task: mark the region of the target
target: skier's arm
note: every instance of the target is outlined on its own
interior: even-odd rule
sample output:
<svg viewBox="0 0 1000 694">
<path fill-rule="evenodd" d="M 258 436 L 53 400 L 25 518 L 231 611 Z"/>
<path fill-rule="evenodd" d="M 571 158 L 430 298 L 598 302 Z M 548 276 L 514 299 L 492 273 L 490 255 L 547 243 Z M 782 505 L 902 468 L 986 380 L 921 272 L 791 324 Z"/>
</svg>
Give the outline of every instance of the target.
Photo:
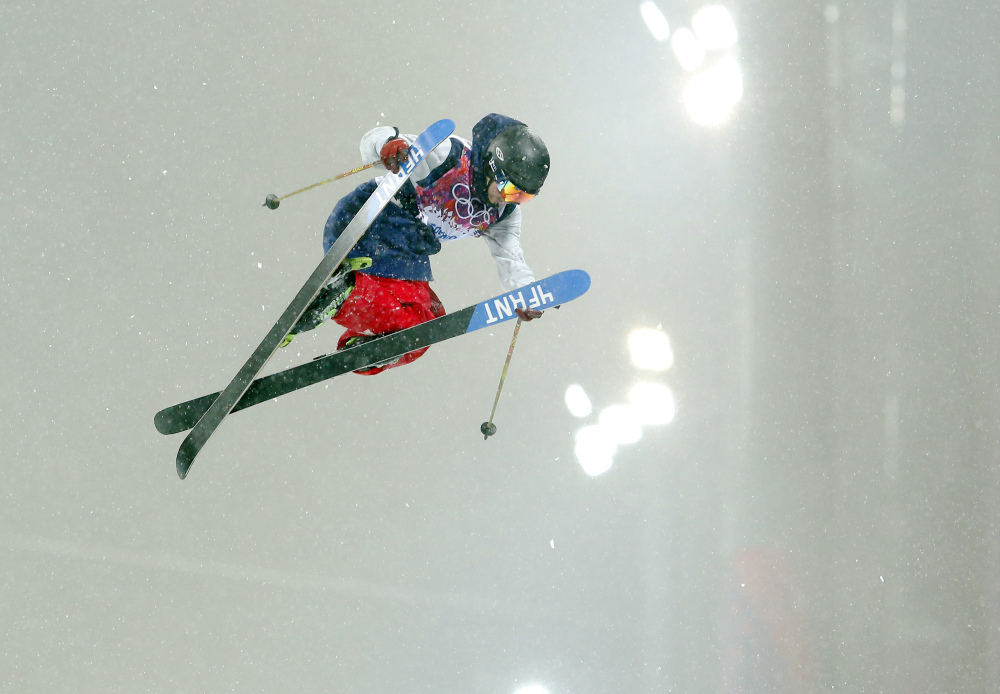
<svg viewBox="0 0 1000 694">
<path fill-rule="evenodd" d="M 400 133 L 397 128 L 386 126 L 380 126 L 368 131 L 362 138 L 359 146 L 363 163 L 380 162 L 382 149 L 387 142 L 398 137 L 411 144 L 417 139 L 416 135 Z M 448 157 L 451 151 L 451 139 L 447 138 L 427 155 L 415 169 L 410 180 L 421 180 L 429 175 L 432 170 L 444 162 Z"/>
<path fill-rule="evenodd" d="M 534 274 L 525 261 L 523 252 L 520 245 L 521 213 L 520 207 L 516 207 L 514 211 L 505 218 L 489 227 L 482 235 L 496 264 L 500 282 L 505 291 L 511 291 L 535 281 Z"/>
<path fill-rule="evenodd" d="M 486 230 L 482 236 L 486 242 L 497 266 L 499 278 L 504 291 L 512 291 L 535 281 L 534 274 L 525 261 L 520 244 L 521 210 L 518 205 L 512 213 Z M 515 310 L 523 320 L 529 321 L 542 315 L 541 311 L 528 308 Z"/>
</svg>

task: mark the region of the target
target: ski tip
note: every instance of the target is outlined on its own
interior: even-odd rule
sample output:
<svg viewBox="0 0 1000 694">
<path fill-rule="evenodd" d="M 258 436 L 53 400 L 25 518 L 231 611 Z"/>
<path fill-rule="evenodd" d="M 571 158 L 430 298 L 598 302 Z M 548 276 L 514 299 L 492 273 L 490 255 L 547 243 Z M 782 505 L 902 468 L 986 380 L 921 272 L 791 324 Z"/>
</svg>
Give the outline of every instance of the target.
<svg viewBox="0 0 1000 694">
<path fill-rule="evenodd" d="M 166 408 L 156 413 L 154 417 L 154 425 L 156 429 L 160 434 L 167 435 L 177 433 L 191 427 L 189 425 L 184 427 L 176 407 Z"/>
<path fill-rule="evenodd" d="M 449 133 L 453 132 L 455 128 L 455 122 L 451 119 L 446 118 L 438 121 L 431 126 L 431 128 L 436 128 L 447 129 Z"/>
<path fill-rule="evenodd" d="M 169 415 L 165 413 L 165 410 L 160 410 L 154 417 L 154 426 L 158 432 L 165 435 L 170 431 L 170 419 Z"/>
<path fill-rule="evenodd" d="M 198 451 L 192 451 L 188 445 L 186 440 L 181 446 L 178 452 L 176 460 L 176 467 L 177 473 L 180 479 L 185 479 Z"/>
<path fill-rule="evenodd" d="M 581 293 L 585 293 L 591 286 L 591 277 L 587 272 L 581 269 L 573 269 L 575 270 L 566 271 L 571 274 L 581 291 Z"/>
</svg>

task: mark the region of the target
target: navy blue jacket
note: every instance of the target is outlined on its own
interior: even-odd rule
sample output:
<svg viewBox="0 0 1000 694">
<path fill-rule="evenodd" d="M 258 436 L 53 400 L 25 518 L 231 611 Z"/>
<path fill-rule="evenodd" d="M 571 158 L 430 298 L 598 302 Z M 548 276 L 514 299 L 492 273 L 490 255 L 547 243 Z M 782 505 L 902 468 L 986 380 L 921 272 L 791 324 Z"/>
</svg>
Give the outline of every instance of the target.
<svg viewBox="0 0 1000 694">
<path fill-rule="evenodd" d="M 412 206 L 406 204 L 406 197 L 402 191 L 397 196 L 398 201 L 402 195 L 402 206 L 389 203 L 350 252 L 347 257 L 370 257 L 374 264 L 366 272 L 374 275 L 397 279 L 429 281 L 433 279 L 428 256 L 440 251 L 441 245 L 431 228 L 418 220 L 415 195 L 410 185 L 410 195 Z M 323 248 L 326 253 L 377 187 L 377 181 L 371 180 L 360 185 L 352 192 L 339 201 L 329 217 L 324 229 Z"/>
<path fill-rule="evenodd" d="M 433 279 L 429 257 L 440 251 L 441 245 L 431 228 L 419 220 L 415 189 L 409 180 L 394 198 L 400 205 L 391 203 L 382 211 L 350 253 L 348 257 L 371 257 L 374 263 L 366 272 L 374 275 L 398 279 L 429 281 Z M 487 199 L 486 164 L 488 157 L 488 145 L 501 130 L 522 122 L 499 114 L 489 114 L 474 125 L 470 160 L 473 172 L 472 181 L 473 195 L 483 200 Z M 323 242 L 325 254 L 378 186 L 377 181 L 372 180 L 362 184 L 338 202 L 328 219 L 324 229 Z M 425 178 L 417 182 L 423 187 L 430 185 L 458 163 L 463 147 L 460 140 L 452 139 L 452 154 Z M 501 219 L 514 211 L 515 205 L 507 204 Z"/>
</svg>

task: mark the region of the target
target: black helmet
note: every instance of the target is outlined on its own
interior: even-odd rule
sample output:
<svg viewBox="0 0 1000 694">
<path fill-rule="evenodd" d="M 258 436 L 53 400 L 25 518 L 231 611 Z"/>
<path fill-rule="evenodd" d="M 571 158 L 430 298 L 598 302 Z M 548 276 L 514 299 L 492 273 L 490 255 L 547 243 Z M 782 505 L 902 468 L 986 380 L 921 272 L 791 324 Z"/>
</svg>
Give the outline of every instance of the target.
<svg viewBox="0 0 1000 694">
<path fill-rule="evenodd" d="M 550 160 L 547 148 L 542 140 L 526 126 L 518 124 L 510 126 L 501 131 L 489 144 L 489 152 L 497 165 L 515 186 L 527 193 L 537 194 L 541 188 L 548 173 Z"/>
</svg>

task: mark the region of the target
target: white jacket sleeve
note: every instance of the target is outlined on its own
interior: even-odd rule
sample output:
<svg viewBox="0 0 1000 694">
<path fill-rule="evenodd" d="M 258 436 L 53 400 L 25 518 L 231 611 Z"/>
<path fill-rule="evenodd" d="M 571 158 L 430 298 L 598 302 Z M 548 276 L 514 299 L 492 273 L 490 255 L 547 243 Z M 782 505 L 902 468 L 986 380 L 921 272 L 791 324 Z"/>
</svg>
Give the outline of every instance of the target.
<svg viewBox="0 0 1000 694">
<path fill-rule="evenodd" d="M 383 168 L 380 162 L 380 152 L 385 143 L 397 135 L 397 128 L 385 126 L 378 126 L 367 132 L 361 139 L 360 146 L 361 157 L 364 163 L 379 162 L 379 167 Z M 449 137 L 428 154 L 415 169 L 410 180 L 418 181 L 428 176 L 432 170 L 445 161 L 451 152 L 451 138 Z M 398 135 L 411 144 L 417 139 L 417 135 L 399 133 Z"/>
<path fill-rule="evenodd" d="M 501 284 L 506 293 L 535 281 L 534 274 L 525 261 L 520 244 L 521 210 L 519 205 L 509 216 L 489 228 L 482 234 L 496 263 Z"/>
</svg>

